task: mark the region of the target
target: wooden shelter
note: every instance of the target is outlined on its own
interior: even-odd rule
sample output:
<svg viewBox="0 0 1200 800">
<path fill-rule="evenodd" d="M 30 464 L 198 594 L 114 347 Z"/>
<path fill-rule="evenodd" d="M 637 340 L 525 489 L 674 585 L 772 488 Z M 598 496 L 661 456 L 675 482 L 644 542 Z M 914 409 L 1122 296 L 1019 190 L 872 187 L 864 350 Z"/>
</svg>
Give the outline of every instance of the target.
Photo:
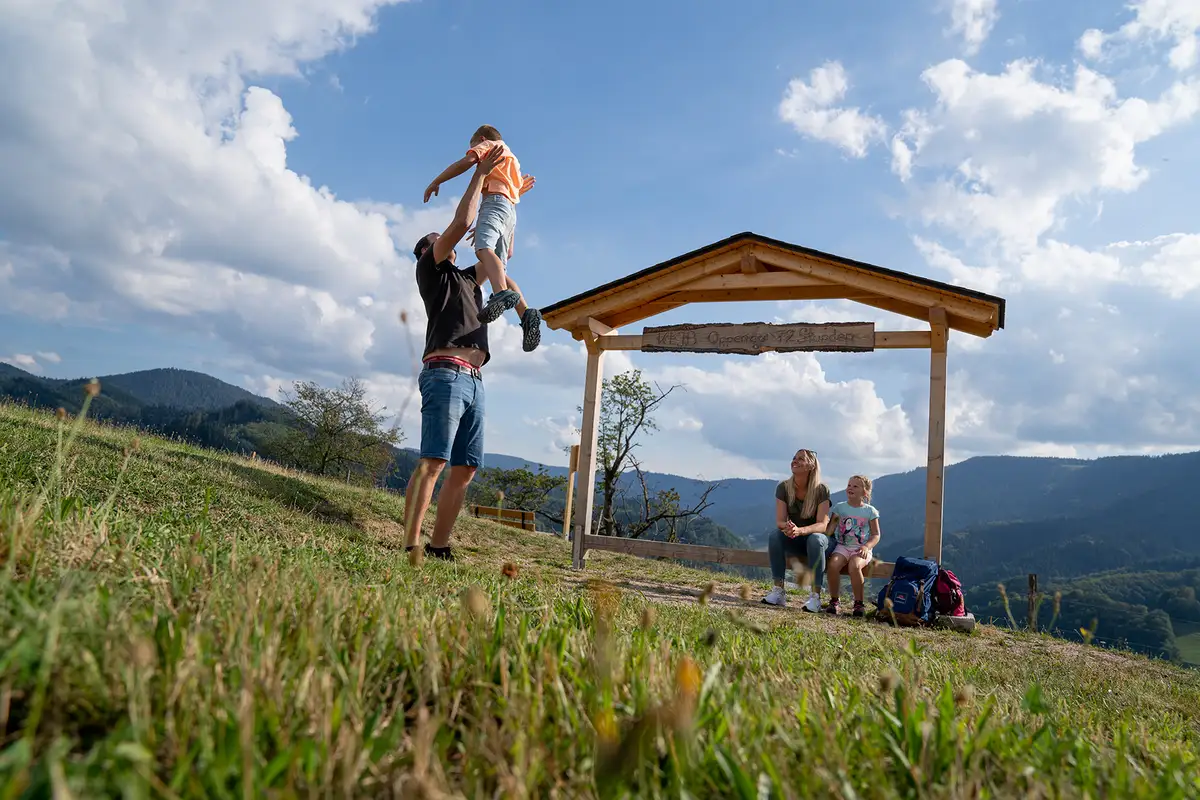
<svg viewBox="0 0 1200 800">
<path fill-rule="evenodd" d="M 768 553 L 592 535 L 591 531 L 604 353 L 614 350 L 735 353 L 754 354 L 769 351 L 866 351 L 902 348 L 928 349 L 931 353 L 924 555 L 941 561 L 947 358 L 947 345 L 950 329 L 985 338 L 1004 326 L 1005 302 L 1002 298 L 809 249 L 751 233 L 739 234 L 564 300 L 541 310 L 549 328 L 570 331 L 588 350 L 578 462 L 579 489 L 572 522 L 573 565 L 581 569 L 588 549 L 616 551 L 651 557 L 666 557 L 756 566 L 766 566 Z M 854 323 L 769 325 L 765 323 L 688 325 L 643 328 L 641 334 L 621 335 L 618 329 L 690 303 L 750 301 L 802 301 L 843 299 L 917 319 L 929 325 L 928 331 L 876 331 L 872 322 Z M 877 562 L 871 577 L 889 577 L 893 564 Z"/>
</svg>

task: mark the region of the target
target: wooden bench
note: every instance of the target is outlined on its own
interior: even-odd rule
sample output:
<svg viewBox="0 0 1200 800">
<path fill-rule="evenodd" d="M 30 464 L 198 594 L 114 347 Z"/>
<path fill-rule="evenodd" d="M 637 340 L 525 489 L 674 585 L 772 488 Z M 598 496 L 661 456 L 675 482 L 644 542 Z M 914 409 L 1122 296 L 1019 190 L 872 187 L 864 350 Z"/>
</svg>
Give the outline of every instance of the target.
<svg viewBox="0 0 1200 800">
<path fill-rule="evenodd" d="M 766 550 L 757 551 L 687 544 L 671 543 L 649 540 L 638 540 L 588 534 L 584 536 L 585 549 L 623 553 L 648 558 L 666 558 L 758 567 L 770 567 L 769 556 Z M 865 571 L 865 578 L 890 578 L 894 568 L 893 562 L 877 562 Z M 805 558 L 798 556 L 789 556 L 804 563 Z M 840 574 L 847 575 L 848 567 L 844 566 Z"/>
<path fill-rule="evenodd" d="M 531 511 L 484 506 L 475 504 L 468 507 L 468 511 L 471 516 L 496 522 L 503 525 L 530 531 L 536 531 L 535 513 Z"/>
</svg>

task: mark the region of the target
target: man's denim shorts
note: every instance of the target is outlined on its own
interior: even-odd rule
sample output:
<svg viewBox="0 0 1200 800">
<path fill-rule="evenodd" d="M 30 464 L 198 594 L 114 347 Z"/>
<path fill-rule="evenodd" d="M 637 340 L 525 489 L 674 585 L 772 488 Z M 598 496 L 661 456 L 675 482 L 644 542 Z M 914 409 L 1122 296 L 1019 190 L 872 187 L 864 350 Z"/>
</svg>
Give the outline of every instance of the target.
<svg viewBox="0 0 1200 800">
<path fill-rule="evenodd" d="M 475 229 L 474 246 L 476 250 L 485 249 L 494 251 L 503 264 L 507 264 L 509 254 L 511 250 L 516 221 L 516 207 L 506 196 L 498 194 L 484 196 L 479 207 Z"/>
<path fill-rule="evenodd" d="M 483 467 L 484 453 L 484 425 L 485 393 L 482 379 L 459 369 L 426 366 L 419 374 L 418 384 L 422 399 L 420 457 L 447 461 L 453 466 Z"/>
</svg>

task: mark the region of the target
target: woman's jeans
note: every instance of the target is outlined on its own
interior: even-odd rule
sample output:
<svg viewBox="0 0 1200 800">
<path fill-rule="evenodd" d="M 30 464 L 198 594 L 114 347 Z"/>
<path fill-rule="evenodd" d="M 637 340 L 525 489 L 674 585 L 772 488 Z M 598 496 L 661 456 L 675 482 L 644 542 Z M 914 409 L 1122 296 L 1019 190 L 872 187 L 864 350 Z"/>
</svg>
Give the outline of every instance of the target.
<svg viewBox="0 0 1200 800">
<path fill-rule="evenodd" d="M 830 540 L 824 533 L 803 534 L 790 539 L 777 529 L 769 534 L 768 549 L 772 575 L 776 581 L 784 580 L 790 556 L 803 557 L 813 575 L 813 588 L 819 591 L 823 585 L 825 573 L 827 552 L 830 548 Z"/>
</svg>

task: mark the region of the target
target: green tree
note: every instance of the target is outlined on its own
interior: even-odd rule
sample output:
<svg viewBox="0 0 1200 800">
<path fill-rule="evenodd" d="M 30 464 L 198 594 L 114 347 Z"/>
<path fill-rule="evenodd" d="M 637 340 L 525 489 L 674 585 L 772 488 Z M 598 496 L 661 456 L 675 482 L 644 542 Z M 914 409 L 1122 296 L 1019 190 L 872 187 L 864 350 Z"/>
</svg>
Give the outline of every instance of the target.
<svg viewBox="0 0 1200 800">
<path fill-rule="evenodd" d="M 294 423 L 268 443 L 267 455 L 284 463 L 315 474 L 345 476 L 346 482 L 375 483 L 393 460 L 392 447 L 404 438 L 398 427 L 384 429 L 385 407 L 374 407 L 368 398 L 365 386 L 357 377 L 350 377 L 339 388 L 324 388 L 314 382 L 294 382 L 291 391 L 281 390 L 285 405 L 295 417 Z"/>
<path fill-rule="evenodd" d="M 677 541 L 679 525 L 700 514 L 711 505 L 708 497 L 718 484 L 710 484 L 692 506 L 684 507 L 677 491 L 672 487 L 651 492 L 635 454 L 641 438 L 659 430 L 653 414 L 679 385 L 663 389 L 646 381 L 640 370 L 633 369 L 603 381 L 600 416 L 597 439 L 600 502 L 598 512 L 598 531 L 601 535 L 636 538 L 652 531 L 668 541 Z M 632 468 L 640 494 L 636 500 L 626 501 L 622 478 Z M 618 513 L 619 507 L 629 513 Z"/>
</svg>

